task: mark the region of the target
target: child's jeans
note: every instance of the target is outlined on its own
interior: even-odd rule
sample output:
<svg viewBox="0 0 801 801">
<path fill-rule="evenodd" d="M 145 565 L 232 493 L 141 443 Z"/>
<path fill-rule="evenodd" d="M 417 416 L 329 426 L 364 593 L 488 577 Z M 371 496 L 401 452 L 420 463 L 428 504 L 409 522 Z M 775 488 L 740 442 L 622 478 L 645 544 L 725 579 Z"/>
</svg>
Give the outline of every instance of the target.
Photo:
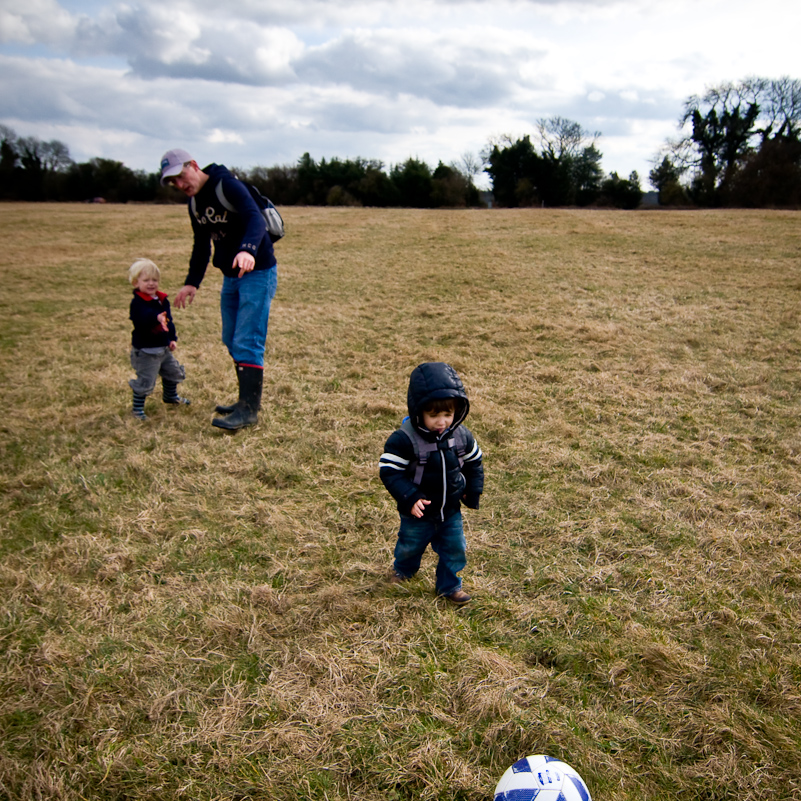
<svg viewBox="0 0 801 801">
<path fill-rule="evenodd" d="M 407 578 L 412 577 L 419 569 L 423 553 L 429 544 L 439 557 L 436 570 L 436 591 L 438 595 L 447 596 L 461 589 L 461 580 L 457 574 L 466 566 L 466 543 L 463 528 L 461 512 L 457 512 L 443 522 L 420 519 L 410 516 L 401 515 L 398 538 L 394 553 L 394 571 Z"/>
<path fill-rule="evenodd" d="M 150 395 L 154 390 L 157 378 L 159 376 L 176 384 L 185 380 L 185 369 L 177 360 L 166 346 L 161 354 L 146 353 L 137 349 L 131 349 L 131 364 L 137 374 L 137 378 L 128 380 L 133 392 L 139 395 Z"/>
</svg>

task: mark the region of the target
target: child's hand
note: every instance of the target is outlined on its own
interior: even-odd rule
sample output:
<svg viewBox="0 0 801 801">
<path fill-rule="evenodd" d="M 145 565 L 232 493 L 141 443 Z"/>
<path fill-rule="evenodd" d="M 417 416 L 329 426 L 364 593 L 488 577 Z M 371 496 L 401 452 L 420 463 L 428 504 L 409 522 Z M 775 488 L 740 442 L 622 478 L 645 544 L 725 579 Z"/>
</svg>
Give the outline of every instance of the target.
<svg viewBox="0 0 801 801">
<path fill-rule="evenodd" d="M 174 340 L 169 342 L 169 350 L 171 351 L 175 351 L 177 347 L 177 343 Z"/>
<path fill-rule="evenodd" d="M 168 331 L 167 313 L 166 311 L 157 315 L 157 319 L 161 324 L 164 331 Z"/>
<path fill-rule="evenodd" d="M 419 499 L 411 508 L 411 515 L 417 518 L 422 518 L 424 513 L 425 507 L 431 503 L 431 501 L 423 499 Z"/>
</svg>

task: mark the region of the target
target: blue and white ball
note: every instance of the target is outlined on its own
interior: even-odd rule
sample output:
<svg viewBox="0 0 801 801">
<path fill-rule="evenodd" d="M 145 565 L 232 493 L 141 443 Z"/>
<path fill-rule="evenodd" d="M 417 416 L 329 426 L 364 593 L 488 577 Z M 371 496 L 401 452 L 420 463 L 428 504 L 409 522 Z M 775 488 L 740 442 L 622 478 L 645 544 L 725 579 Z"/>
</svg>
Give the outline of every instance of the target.
<svg viewBox="0 0 801 801">
<path fill-rule="evenodd" d="M 591 796 L 585 783 L 578 773 L 569 765 L 555 758 L 543 755 L 535 755 L 522 758 L 505 771 L 495 788 L 494 801 L 551 801 L 591 801 Z"/>
</svg>

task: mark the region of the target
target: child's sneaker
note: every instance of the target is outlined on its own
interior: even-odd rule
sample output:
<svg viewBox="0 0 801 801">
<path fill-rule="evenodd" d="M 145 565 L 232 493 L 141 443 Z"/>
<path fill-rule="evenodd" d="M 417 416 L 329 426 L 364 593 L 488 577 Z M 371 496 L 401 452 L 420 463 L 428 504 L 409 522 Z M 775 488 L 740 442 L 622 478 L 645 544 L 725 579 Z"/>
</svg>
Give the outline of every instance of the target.
<svg viewBox="0 0 801 801">
<path fill-rule="evenodd" d="M 167 404 L 180 405 L 190 405 L 191 403 L 190 399 L 176 395 L 170 398 L 163 396 L 163 402 Z"/>
<path fill-rule="evenodd" d="M 401 584 L 408 581 L 408 577 L 405 576 L 394 570 L 390 574 L 389 579 L 390 583 L 395 584 Z"/>
<path fill-rule="evenodd" d="M 139 410 L 135 409 L 132 412 L 132 416 L 139 420 L 145 421 L 149 419 L 148 418 L 144 411 Z"/>
<path fill-rule="evenodd" d="M 444 597 L 448 600 L 457 605 L 463 605 L 467 603 L 471 600 L 471 595 L 460 589 Z"/>
</svg>

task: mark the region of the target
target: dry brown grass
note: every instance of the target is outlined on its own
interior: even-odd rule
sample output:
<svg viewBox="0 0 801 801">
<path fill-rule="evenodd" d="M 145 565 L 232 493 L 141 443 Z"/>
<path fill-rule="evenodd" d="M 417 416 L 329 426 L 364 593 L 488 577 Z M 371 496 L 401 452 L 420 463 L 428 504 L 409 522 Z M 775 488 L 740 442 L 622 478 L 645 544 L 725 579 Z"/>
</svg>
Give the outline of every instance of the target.
<svg viewBox="0 0 801 801">
<path fill-rule="evenodd" d="M 4 243 L 0 378 L 3 384 L 2 489 L 0 798 L 21 799 L 485 799 L 508 764 L 525 753 L 552 753 L 577 767 L 598 801 L 801 799 L 801 608 L 799 376 L 801 245 L 796 212 L 424 211 L 289 208 L 269 342 L 263 412 L 259 427 L 230 437 L 209 426 L 213 405 L 234 395 L 234 372 L 219 340 L 218 275 L 211 271 L 192 309 L 175 312 L 191 408 L 174 410 L 150 399 L 146 425 L 130 418 L 126 266 L 138 255 L 153 258 L 163 269 L 163 287 L 173 296 L 183 279 L 190 242 L 185 209 L 161 207 L 0 205 Z M 476 600 L 459 611 L 432 597 L 433 561 L 408 586 L 387 586 L 397 516 L 376 475 L 381 446 L 403 415 L 408 372 L 424 360 L 449 360 L 462 375 L 472 398 L 471 426 L 486 453 L 487 491 L 479 513 L 466 513 L 470 560 L 463 579 Z"/>
</svg>

